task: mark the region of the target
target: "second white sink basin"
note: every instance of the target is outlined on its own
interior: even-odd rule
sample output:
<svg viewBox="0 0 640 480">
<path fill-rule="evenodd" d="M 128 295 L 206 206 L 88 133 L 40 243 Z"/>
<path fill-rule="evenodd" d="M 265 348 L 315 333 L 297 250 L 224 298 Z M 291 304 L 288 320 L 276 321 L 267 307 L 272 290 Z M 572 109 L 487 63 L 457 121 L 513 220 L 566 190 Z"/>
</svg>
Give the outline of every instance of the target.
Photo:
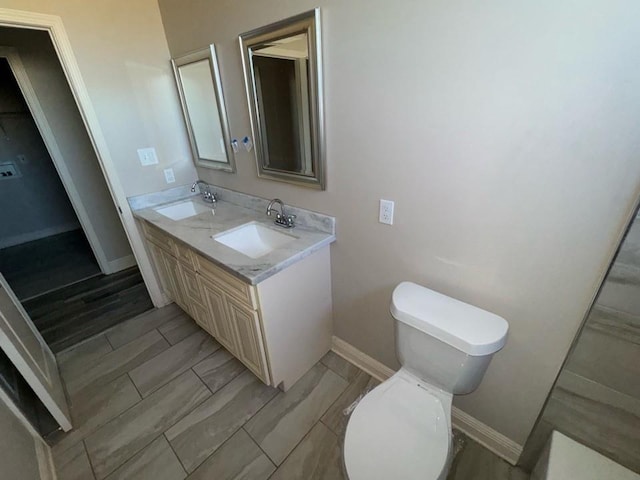
<svg viewBox="0 0 640 480">
<path fill-rule="evenodd" d="M 180 203 L 155 209 L 159 213 L 175 221 L 191 217 L 211 210 L 212 209 L 190 200 Z"/>
<path fill-rule="evenodd" d="M 225 245 L 243 254 L 252 258 L 258 258 L 296 239 L 294 236 L 280 232 L 256 222 L 251 222 L 240 226 L 232 230 L 227 231 L 212 237 L 216 241 Z"/>
</svg>

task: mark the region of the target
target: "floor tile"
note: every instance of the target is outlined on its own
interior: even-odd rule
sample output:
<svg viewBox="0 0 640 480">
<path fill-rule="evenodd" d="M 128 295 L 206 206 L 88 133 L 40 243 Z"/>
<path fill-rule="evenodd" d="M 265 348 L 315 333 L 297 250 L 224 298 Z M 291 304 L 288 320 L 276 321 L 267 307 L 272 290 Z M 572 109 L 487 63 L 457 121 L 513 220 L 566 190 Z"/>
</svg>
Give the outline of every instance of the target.
<svg viewBox="0 0 640 480">
<path fill-rule="evenodd" d="M 224 386 L 240 374 L 246 370 L 243 364 L 225 349 L 221 347 L 218 351 L 193 367 L 194 371 L 208 387 L 214 393 Z"/>
<path fill-rule="evenodd" d="M 165 433 L 167 438 L 187 471 L 192 472 L 212 453 L 229 438 L 239 428 L 277 394 L 277 390 L 271 387 L 266 386 L 249 371 L 245 371 L 207 400 Z"/>
<path fill-rule="evenodd" d="M 632 380 L 640 378 L 640 344 L 635 343 L 632 337 L 621 338 L 602 331 L 593 329 L 588 322 L 580 335 L 580 339 L 567 361 L 566 368 L 584 377 L 595 381 L 620 392 L 640 399 L 640 382 Z"/>
<path fill-rule="evenodd" d="M 341 446 L 337 436 L 321 423 L 317 423 L 311 431 L 286 459 L 270 480 L 341 480 L 345 478 L 343 474 Z"/>
<path fill-rule="evenodd" d="M 466 438 L 465 446 L 462 450 L 455 458 L 446 480 L 529 480 L 529 475 L 519 468 L 512 466 L 502 459 L 471 439 Z"/>
<path fill-rule="evenodd" d="M 251 439 L 245 431 L 240 429 L 212 455 L 189 476 L 188 480 L 265 480 L 273 473 L 275 467 L 268 458 Z"/>
<path fill-rule="evenodd" d="M 330 406 L 348 386 L 347 381 L 322 365 L 318 363 L 306 374 L 287 392 L 282 392 L 246 424 L 245 429 L 267 454 L 275 464 L 279 465 L 310 430 Z"/>
<path fill-rule="evenodd" d="M 565 369 L 560 376 L 544 411 L 543 419 L 554 426 L 558 431 L 569 434 L 576 440 L 634 471 L 640 471 L 640 400 L 608 388 L 596 382 L 588 380 Z"/>
<path fill-rule="evenodd" d="M 137 316 L 121 324 L 107 332 L 106 335 L 113 348 L 116 349 L 149 332 L 154 329 L 159 327 L 171 319 L 185 313 L 174 303 L 160 309 L 155 309 Z"/>
<path fill-rule="evenodd" d="M 138 402 L 141 398 L 135 387 L 128 376 L 125 374 L 105 385 L 84 391 L 72 400 L 71 409 L 74 428 L 69 432 L 63 433 L 61 438 L 57 441 L 54 448 L 58 451 L 63 451 L 79 441 Z"/>
<path fill-rule="evenodd" d="M 87 368 L 87 366 L 113 350 L 112 346 L 107 340 L 105 335 L 99 335 L 76 346 L 59 353 L 56 356 L 61 373 L 64 376 L 70 377 L 82 370 Z"/>
<path fill-rule="evenodd" d="M 56 469 L 57 478 L 60 480 L 94 480 L 94 477 L 84 444 L 80 441 L 64 452 L 60 454 L 55 454 L 53 458 Z"/>
<path fill-rule="evenodd" d="M 175 317 L 158 327 L 158 330 L 172 346 L 194 333 L 200 330 L 200 329 L 193 319 L 190 318 L 186 313 Z"/>
<path fill-rule="evenodd" d="M 213 339 L 210 334 L 198 328 L 197 332 L 152 358 L 130 371 L 130 377 L 143 397 L 147 396 L 171 380 L 206 358 L 220 348 L 220 344 Z"/>
<path fill-rule="evenodd" d="M 158 332 L 154 330 L 116 350 L 105 355 L 92 365 L 72 377 L 65 379 L 67 390 L 71 397 L 75 396 L 80 390 L 93 387 L 100 384 L 105 384 L 152 358 L 170 346 Z"/>
<path fill-rule="evenodd" d="M 175 454 L 171 449 L 164 435 L 161 435 L 149 445 L 107 477 L 107 480 L 183 480 L 187 475 Z"/>
<path fill-rule="evenodd" d="M 350 416 L 344 414 L 344 410 L 351 406 L 361 395 L 365 394 L 377 386 L 379 382 L 363 371 L 359 371 L 347 388 L 321 418 L 322 422 L 337 435 L 341 438 L 344 434 Z"/>
<path fill-rule="evenodd" d="M 105 425 L 89 436 L 85 441 L 94 470 L 98 479 L 104 478 L 147 445 L 161 433 L 184 416 L 209 396 L 210 392 L 192 371 L 187 371 L 122 414 Z"/>
<path fill-rule="evenodd" d="M 321 359 L 321 363 L 330 369 L 335 373 L 346 379 L 348 381 L 352 381 L 361 370 L 332 351 L 330 351 Z"/>
</svg>

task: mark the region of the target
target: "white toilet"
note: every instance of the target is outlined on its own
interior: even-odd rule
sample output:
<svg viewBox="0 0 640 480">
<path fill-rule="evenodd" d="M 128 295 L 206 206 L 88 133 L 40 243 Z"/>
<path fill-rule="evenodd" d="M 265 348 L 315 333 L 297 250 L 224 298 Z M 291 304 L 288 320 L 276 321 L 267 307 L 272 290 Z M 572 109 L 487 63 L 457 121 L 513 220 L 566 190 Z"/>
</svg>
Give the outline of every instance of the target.
<svg viewBox="0 0 640 480">
<path fill-rule="evenodd" d="M 450 464 L 451 436 L 451 406 L 453 394 L 465 394 L 474 391 L 481 381 L 493 355 L 505 345 L 508 323 L 499 316 L 409 282 L 403 282 L 394 289 L 391 302 L 391 313 L 395 319 L 396 349 L 402 368 L 390 378 L 364 396 L 352 413 L 348 423 L 344 443 L 344 467 L 348 480 L 438 480 L 446 478 Z"/>
</svg>

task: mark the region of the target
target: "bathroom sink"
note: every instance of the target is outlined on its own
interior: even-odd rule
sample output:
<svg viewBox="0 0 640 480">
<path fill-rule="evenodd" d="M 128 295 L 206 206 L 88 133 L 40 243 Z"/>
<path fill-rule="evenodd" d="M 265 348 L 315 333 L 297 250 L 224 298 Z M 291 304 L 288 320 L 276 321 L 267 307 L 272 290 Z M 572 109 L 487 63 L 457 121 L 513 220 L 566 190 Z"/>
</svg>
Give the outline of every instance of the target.
<svg viewBox="0 0 640 480">
<path fill-rule="evenodd" d="M 251 222 L 212 237 L 216 241 L 229 247 L 251 258 L 258 258 L 296 239 L 296 237 L 265 226 L 256 222 Z"/>
<path fill-rule="evenodd" d="M 181 203 L 154 209 L 159 213 L 164 216 L 173 220 L 180 220 L 194 216 L 212 210 L 210 208 L 192 201 L 186 201 Z"/>
</svg>

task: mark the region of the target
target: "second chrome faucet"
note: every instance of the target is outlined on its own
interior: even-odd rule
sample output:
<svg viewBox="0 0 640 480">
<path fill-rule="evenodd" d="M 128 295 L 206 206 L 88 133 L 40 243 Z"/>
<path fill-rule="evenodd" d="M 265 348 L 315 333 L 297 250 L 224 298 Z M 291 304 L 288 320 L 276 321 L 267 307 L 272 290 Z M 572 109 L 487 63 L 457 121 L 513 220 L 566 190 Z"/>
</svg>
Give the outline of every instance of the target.
<svg viewBox="0 0 640 480">
<path fill-rule="evenodd" d="M 271 216 L 273 212 L 276 212 L 276 217 L 274 221 L 275 224 L 284 228 L 291 228 L 295 226 L 296 215 L 290 214 L 286 214 L 285 209 L 283 202 L 277 198 L 271 200 L 267 208 L 266 215 Z M 280 211 L 279 213 L 275 211 L 274 206 L 277 203 L 280 207 Z"/>
</svg>

